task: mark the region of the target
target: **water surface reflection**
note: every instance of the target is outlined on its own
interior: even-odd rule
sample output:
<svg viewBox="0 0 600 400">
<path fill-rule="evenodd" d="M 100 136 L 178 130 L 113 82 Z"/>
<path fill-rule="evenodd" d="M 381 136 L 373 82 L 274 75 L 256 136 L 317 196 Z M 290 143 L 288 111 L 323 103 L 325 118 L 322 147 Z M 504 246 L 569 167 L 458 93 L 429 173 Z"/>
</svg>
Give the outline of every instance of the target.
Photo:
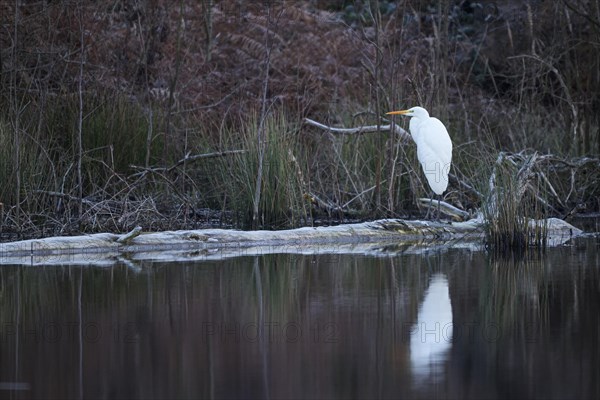
<svg viewBox="0 0 600 400">
<path fill-rule="evenodd" d="M 50 397 L 55 398 L 195 398 L 202 397 L 217 398 L 400 398 L 517 398 L 526 397 L 587 398 L 600 396 L 600 346 L 600 283 L 598 243 L 589 239 L 524 260 L 490 260 L 483 252 L 455 249 L 423 255 L 394 253 L 381 257 L 334 254 L 307 255 L 275 254 L 202 262 L 180 263 L 145 262 L 111 267 L 2 267 L 0 274 L 0 396 L 12 398 Z"/>
<path fill-rule="evenodd" d="M 448 282 L 445 276 L 439 272 L 432 275 L 423 301 L 419 309 L 416 323 L 412 329 L 410 341 L 410 354 L 411 366 L 415 379 L 414 384 L 427 384 L 440 382 L 444 375 L 444 368 L 451 343 L 453 330 L 452 317 L 452 309 L 449 295 Z"/>
</svg>

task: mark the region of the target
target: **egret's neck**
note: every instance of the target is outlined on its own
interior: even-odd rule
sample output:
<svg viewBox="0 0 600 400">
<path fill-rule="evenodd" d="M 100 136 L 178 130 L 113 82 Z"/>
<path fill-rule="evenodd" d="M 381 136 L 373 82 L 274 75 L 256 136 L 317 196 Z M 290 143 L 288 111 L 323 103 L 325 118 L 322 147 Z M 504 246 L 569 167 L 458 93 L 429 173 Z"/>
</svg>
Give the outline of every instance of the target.
<svg viewBox="0 0 600 400">
<path fill-rule="evenodd" d="M 416 142 L 420 139 L 419 132 L 419 127 L 421 123 L 422 122 L 420 118 L 416 117 L 411 117 L 409 123 L 409 130 L 412 136 L 414 141 Z"/>
</svg>

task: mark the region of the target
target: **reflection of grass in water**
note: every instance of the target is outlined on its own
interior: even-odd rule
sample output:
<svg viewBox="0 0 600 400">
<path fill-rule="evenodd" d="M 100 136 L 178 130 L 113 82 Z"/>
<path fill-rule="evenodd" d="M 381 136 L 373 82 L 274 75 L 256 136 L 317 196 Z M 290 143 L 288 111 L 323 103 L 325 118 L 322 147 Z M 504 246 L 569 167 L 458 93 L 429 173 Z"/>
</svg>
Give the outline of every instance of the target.
<svg viewBox="0 0 600 400">
<path fill-rule="evenodd" d="M 548 271 L 544 268 L 542 255 L 528 253 L 528 258 L 514 259 L 502 259 L 492 261 L 485 276 L 485 282 L 482 286 L 480 298 L 482 302 L 480 306 L 483 326 L 495 326 L 506 332 L 516 328 L 521 334 L 527 334 L 523 329 L 539 329 L 547 324 L 548 308 L 547 288 L 549 283 Z"/>
<path fill-rule="evenodd" d="M 49 315 L 55 316 L 59 315 L 62 320 L 73 320 L 77 313 L 76 305 L 79 300 L 79 292 L 81 292 L 81 302 L 84 307 L 91 305 L 95 307 L 108 308 L 118 305 L 127 295 L 128 291 L 136 292 L 146 284 L 143 280 L 137 279 L 131 280 L 126 274 L 98 268 L 43 266 L 45 267 L 4 267 L 0 279 L 0 323 L 8 323 L 13 324 L 18 322 L 38 328 L 44 326 Z"/>
<path fill-rule="evenodd" d="M 177 268 L 167 264 L 152 264 L 149 270 L 132 271 L 123 266 L 107 268 L 45 267 L 43 274 L 39 268 L 9 267 L 4 269 L 0 282 L 0 322 L 13 322 L 19 309 L 21 320 L 36 324 L 51 315 L 60 315 L 66 319 L 75 317 L 80 284 L 83 310 L 95 313 L 107 311 L 125 315 L 134 307 L 151 307 L 150 313 L 163 312 L 163 301 L 170 303 L 170 313 L 185 313 L 197 296 L 211 299 L 214 317 L 224 321 L 235 321 L 242 317 L 255 322 L 263 306 L 263 319 L 281 323 L 302 321 L 307 315 L 307 308 L 323 302 L 325 308 L 334 303 L 345 308 L 364 311 L 379 303 L 385 320 L 391 311 L 401 319 L 411 320 L 416 314 L 431 275 L 439 266 L 440 258 L 409 255 L 399 258 L 374 258 L 332 254 L 315 256 L 284 254 L 273 254 L 258 257 L 257 268 L 252 267 L 255 257 L 242 257 L 227 260 L 226 264 L 212 262 L 199 266 Z"/>
<path fill-rule="evenodd" d="M 31 327 L 41 327 L 47 322 L 79 321 L 78 304 L 81 292 L 82 316 L 102 325 L 125 318 L 136 324 L 151 324 L 159 337 L 168 334 L 171 324 L 197 325 L 203 322 L 232 324 L 257 323 L 277 323 L 280 330 L 287 323 L 301 324 L 305 329 L 329 323 L 335 324 L 339 334 L 359 328 L 360 335 L 369 335 L 373 329 L 382 329 L 381 334 L 390 339 L 401 340 L 405 323 L 413 323 L 430 275 L 439 260 L 432 261 L 415 254 L 400 258 L 375 258 L 333 254 L 314 256 L 274 254 L 266 256 L 229 259 L 226 263 L 212 262 L 200 265 L 178 266 L 158 263 L 143 265 L 136 272 L 123 266 L 107 268 L 56 267 L 32 268 L 5 268 L 0 279 L 0 322 L 13 323 L 18 320 Z"/>
<path fill-rule="evenodd" d="M 231 259 L 226 266 L 221 266 L 213 286 L 218 288 L 220 298 L 224 299 L 220 316 L 225 320 L 236 319 L 241 315 L 255 322 L 262 313 L 263 320 L 280 323 L 280 327 L 288 322 L 303 323 L 311 307 L 328 309 L 327 313 L 319 316 L 329 322 L 332 316 L 330 306 L 341 307 L 347 309 L 365 310 L 378 302 L 385 310 L 379 310 L 387 317 L 391 311 L 410 319 L 410 315 L 415 316 L 427 285 L 431 265 L 423 257 L 416 255 L 401 259 L 373 258 L 331 254 L 312 256 L 281 254 L 272 254 L 259 257 L 256 266 L 248 267 L 249 258 Z"/>
</svg>

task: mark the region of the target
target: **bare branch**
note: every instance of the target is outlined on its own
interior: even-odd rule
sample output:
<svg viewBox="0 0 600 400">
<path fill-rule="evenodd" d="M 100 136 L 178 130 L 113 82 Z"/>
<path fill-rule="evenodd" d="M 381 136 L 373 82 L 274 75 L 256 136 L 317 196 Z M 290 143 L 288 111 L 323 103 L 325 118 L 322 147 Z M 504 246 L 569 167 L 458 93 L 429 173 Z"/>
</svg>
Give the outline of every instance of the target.
<svg viewBox="0 0 600 400">
<path fill-rule="evenodd" d="M 321 129 L 329 131 L 333 133 L 344 134 L 359 134 L 376 132 L 381 131 L 392 131 L 400 135 L 403 139 L 412 138 L 408 132 L 399 126 L 395 124 L 385 125 L 374 125 L 364 126 L 352 128 L 338 128 L 329 126 L 310 119 L 305 117 L 304 122 L 307 124 Z"/>
<path fill-rule="evenodd" d="M 120 236 L 116 239 L 116 242 L 123 244 L 129 244 L 130 241 L 134 238 L 138 236 L 142 233 L 142 229 L 140 226 L 136 226 L 133 230 L 127 233 Z"/>
<path fill-rule="evenodd" d="M 146 167 L 142 167 L 134 165 L 130 165 L 130 167 L 136 169 L 143 171 L 133 175 L 142 174 L 149 171 L 154 172 L 171 172 L 180 166 L 186 163 L 193 162 L 198 160 L 212 158 L 216 158 L 236 154 L 242 154 L 248 151 L 246 150 L 227 150 L 225 151 L 200 154 L 191 156 L 187 155 L 183 158 L 178 161 L 170 167 L 160 167 L 154 168 Z"/>
<path fill-rule="evenodd" d="M 427 198 L 418 198 L 417 201 L 423 206 L 429 207 L 430 205 L 433 207 L 438 207 L 438 202 L 439 204 L 440 211 L 450 216 L 456 220 L 462 221 L 466 220 L 470 217 L 469 213 L 443 201 L 438 200 L 434 200 Z"/>
</svg>

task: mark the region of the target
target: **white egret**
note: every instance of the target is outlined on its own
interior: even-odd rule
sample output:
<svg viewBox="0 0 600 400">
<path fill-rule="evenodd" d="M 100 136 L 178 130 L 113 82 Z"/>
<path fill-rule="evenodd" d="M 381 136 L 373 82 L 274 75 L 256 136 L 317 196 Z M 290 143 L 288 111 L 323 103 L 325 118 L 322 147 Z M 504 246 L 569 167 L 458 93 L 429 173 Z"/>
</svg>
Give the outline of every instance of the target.
<svg viewBox="0 0 600 400">
<path fill-rule="evenodd" d="M 440 195 L 447 189 L 448 183 L 448 176 L 451 164 L 452 156 L 452 142 L 445 126 L 438 118 L 430 117 L 427 110 L 418 106 L 405 110 L 388 112 L 387 115 L 400 115 L 412 117 L 409 124 L 409 130 L 413 139 L 417 146 L 417 156 L 431 189 L 435 194 Z M 438 202 L 438 220 L 439 218 L 439 200 Z"/>
</svg>

